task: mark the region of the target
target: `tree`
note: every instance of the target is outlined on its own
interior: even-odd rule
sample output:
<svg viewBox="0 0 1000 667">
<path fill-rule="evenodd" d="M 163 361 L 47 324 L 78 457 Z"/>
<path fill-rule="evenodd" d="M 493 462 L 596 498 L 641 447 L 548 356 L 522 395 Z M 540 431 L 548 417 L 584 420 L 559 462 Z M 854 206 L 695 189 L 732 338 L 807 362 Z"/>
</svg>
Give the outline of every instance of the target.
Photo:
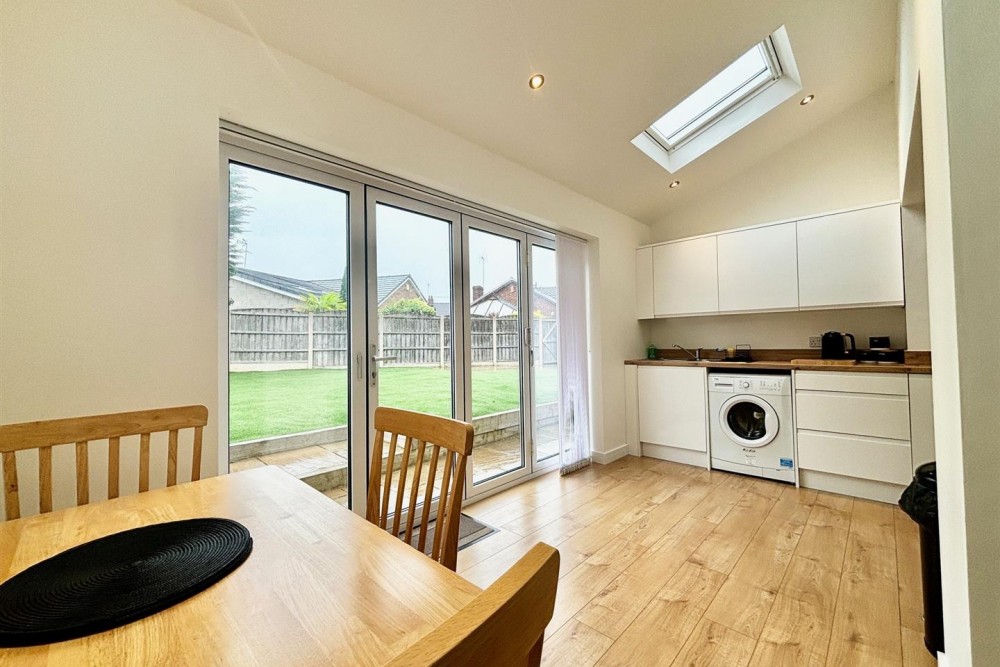
<svg viewBox="0 0 1000 667">
<path fill-rule="evenodd" d="M 417 298 L 412 298 L 408 299 L 403 299 L 383 308 L 382 313 L 388 314 L 428 315 L 432 316 L 437 314 L 436 310 L 431 306 L 422 300 Z"/>
<path fill-rule="evenodd" d="M 228 260 L 230 276 L 234 275 L 240 258 L 240 249 L 238 243 L 248 223 L 249 216 L 255 209 L 250 204 L 254 188 L 248 184 L 246 174 L 242 167 L 230 167 L 229 216 L 229 251 Z"/>
<path fill-rule="evenodd" d="M 338 292 L 329 292 L 318 296 L 311 294 L 306 295 L 302 297 L 303 305 L 298 309 L 304 312 L 316 313 L 323 312 L 346 311 L 347 305 Z"/>
</svg>

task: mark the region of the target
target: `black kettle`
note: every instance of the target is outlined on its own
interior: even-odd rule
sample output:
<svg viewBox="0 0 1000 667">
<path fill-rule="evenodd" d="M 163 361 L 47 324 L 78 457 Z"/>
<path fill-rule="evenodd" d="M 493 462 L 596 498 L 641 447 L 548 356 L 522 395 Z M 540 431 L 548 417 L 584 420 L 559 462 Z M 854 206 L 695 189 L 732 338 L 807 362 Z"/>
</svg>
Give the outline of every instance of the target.
<svg viewBox="0 0 1000 667">
<path fill-rule="evenodd" d="M 822 335 L 822 351 L 821 355 L 823 359 L 847 359 L 854 358 L 856 351 L 856 344 L 854 334 L 832 331 L 828 331 Z M 850 349 L 846 349 L 846 339 L 850 338 Z"/>
</svg>

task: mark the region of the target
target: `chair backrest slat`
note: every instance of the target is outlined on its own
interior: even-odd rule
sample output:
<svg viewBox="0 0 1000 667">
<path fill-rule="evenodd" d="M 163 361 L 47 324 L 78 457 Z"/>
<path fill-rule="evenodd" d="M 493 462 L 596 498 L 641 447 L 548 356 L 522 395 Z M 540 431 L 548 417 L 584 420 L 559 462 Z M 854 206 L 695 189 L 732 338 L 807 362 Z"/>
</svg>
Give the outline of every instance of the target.
<svg viewBox="0 0 1000 667">
<path fill-rule="evenodd" d="M 382 499 L 378 522 L 379 528 L 386 528 L 386 523 L 388 516 L 388 507 L 389 507 L 392 476 L 394 470 L 395 454 L 399 434 L 396 432 L 390 432 L 391 437 L 388 454 L 386 458 L 385 464 L 384 487 L 382 493 Z"/>
<path fill-rule="evenodd" d="M 417 453 L 417 458 L 414 466 L 413 479 L 411 486 L 410 499 L 407 511 L 407 518 L 405 534 L 403 539 L 407 544 L 411 544 L 415 516 L 416 512 L 418 495 L 424 457 L 426 449 L 426 443 L 420 441 L 416 441 Z"/>
<path fill-rule="evenodd" d="M 3 451 L 0 460 L 2 460 L 4 471 L 4 492 L 5 510 L 7 519 L 16 519 L 20 517 L 19 495 L 16 462 L 14 451 Z"/>
<path fill-rule="evenodd" d="M 425 491 L 423 507 L 420 526 L 424 527 L 428 525 L 433 504 L 433 494 L 440 449 L 439 445 L 432 445 L 432 451 Z M 419 533 L 417 549 L 421 551 L 425 550 L 427 530 L 420 529 Z"/>
<path fill-rule="evenodd" d="M 109 441 L 108 480 L 108 498 L 113 499 L 118 497 L 120 492 L 120 437 L 111 437 Z"/>
<path fill-rule="evenodd" d="M 89 503 L 89 453 L 88 442 L 84 440 L 76 443 L 76 487 L 77 505 L 83 505 Z"/>
<path fill-rule="evenodd" d="M 192 450 L 191 481 L 199 481 L 201 477 L 201 467 L 203 436 L 203 426 L 195 426 L 194 431 Z"/>
<path fill-rule="evenodd" d="M 40 513 L 46 513 L 52 511 L 52 448 L 47 446 L 39 449 L 39 501 Z"/>
<path fill-rule="evenodd" d="M 397 491 L 393 523 L 391 531 L 393 535 L 399 535 L 400 522 L 402 511 L 402 507 L 408 470 L 412 438 L 408 436 L 406 436 L 400 467 L 399 478 L 397 485 Z"/>
<path fill-rule="evenodd" d="M 375 410 L 375 439 L 372 449 L 373 457 L 368 489 L 367 520 L 412 544 L 416 533 L 416 549 L 425 550 L 433 509 L 438 509 L 430 556 L 454 571 L 457 558 L 457 529 L 448 529 L 459 519 L 464 488 L 465 461 L 471 455 L 474 433 L 471 425 L 460 421 L 392 408 L 380 407 Z M 444 455 L 439 498 L 435 499 L 439 460 Z M 390 436 L 388 455 L 383 459 L 381 455 L 385 434 Z M 397 446 L 402 446 L 398 474 L 395 474 Z M 395 492 L 394 502 L 389 500 L 394 488 Z M 425 463 L 427 468 L 426 479 L 423 474 Z M 417 504 L 423 495 L 422 508 Z"/>
<path fill-rule="evenodd" d="M 446 532 L 446 518 L 449 506 L 448 502 L 450 487 L 450 475 L 452 471 L 454 453 L 445 449 L 445 459 L 441 485 L 440 495 L 438 503 L 438 513 L 436 521 L 436 525 L 431 553 L 431 557 L 435 560 L 440 560 L 441 552 L 442 538 Z"/>
<path fill-rule="evenodd" d="M 194 405 L 174 408 L 139 411 L 73 418 L 0 425 L 0 452 L 4 470 L 4 506 L 7 519 L 15 519 L 21 516 L 16 451 L 38 449 L 39 512 L 52 511 L 53 493 L 52 446 L 73 445 L 75 450 L 76 501 L 79 506 L 90 501 L 90 473 L 89 456 L 92 442 L 108 440 L 108 498 L 117 498 L 120 493 L 120 438 L 139 435 L 139 491 L 149 490 L 151 434 L 166 431 L 168 435 L 167 485 L 177 484 L 179 430 L 194 429 L 191 480 L 200 479 L 203 427 L 207 424 L 208 412 L 204 406 Z"/>
<path fill-rule="evenodd" d="M 167 485 L 170 486 L 176 485 L 177 475 L 178 451 L 178 429 L 171 429 L 168 434 L 167 480 Z"/>
<path fill-rule="evenodd" d="M 139 469 L 139 491 L 144 492 L 149 490 L 150 473 L 150 433 L 141 433 L 140 438 Z"/>
<path fill-rule="evenodd" d="M 447 620 L 410 646 L 388 663 L 392 667 L 458 667 L 466 665 L 481 667 L 506 667 L 510 665 L 540 665 L 545 628 L 552 618 L 558 582 L 559 554 L 554 548 L 539 542 L 492 585 Z"/>
</svg>

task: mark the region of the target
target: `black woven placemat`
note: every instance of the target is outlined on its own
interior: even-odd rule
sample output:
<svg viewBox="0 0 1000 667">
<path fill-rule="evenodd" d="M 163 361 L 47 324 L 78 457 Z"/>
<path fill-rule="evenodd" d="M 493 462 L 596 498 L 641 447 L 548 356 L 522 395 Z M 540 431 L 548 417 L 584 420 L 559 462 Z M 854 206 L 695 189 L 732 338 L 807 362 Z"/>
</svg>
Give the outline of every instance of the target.
<svg viewBox="0 0 1000 667">
<path fill-rule="evenodd" d="M 0 585 L 0 647 L 30 646 L 72 639 L 115 628 L 165 609 L 207 588 L 233 571 L 248 557 L 252 549 L 252 537 L 244 526 L 232 520 L 217 518 L 201 518 L 150 525 L 114 534 L 74 547 L 30 567 Z"/>
</svg>

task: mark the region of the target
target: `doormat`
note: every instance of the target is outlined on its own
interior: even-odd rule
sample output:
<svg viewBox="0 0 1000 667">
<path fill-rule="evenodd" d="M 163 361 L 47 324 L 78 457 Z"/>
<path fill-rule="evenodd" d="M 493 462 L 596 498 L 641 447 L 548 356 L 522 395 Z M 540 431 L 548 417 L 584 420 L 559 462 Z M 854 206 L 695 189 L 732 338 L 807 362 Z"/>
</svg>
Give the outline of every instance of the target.
<svg viewBox="0 0 1000 667">
<path fill-rule="evenodd" d="M 486 525 L 463 513 L 460 516 L 458 550 L 461 550 L 497 532 L 495 528 Z M 424 551 L 429 556 L 432 549 L 436 525 L 436 521 L 431 521 L 428 527 Z M 415 548 L 418 543 L 418 526 L 414 526 L 411 543 Z"/>
</svg>

